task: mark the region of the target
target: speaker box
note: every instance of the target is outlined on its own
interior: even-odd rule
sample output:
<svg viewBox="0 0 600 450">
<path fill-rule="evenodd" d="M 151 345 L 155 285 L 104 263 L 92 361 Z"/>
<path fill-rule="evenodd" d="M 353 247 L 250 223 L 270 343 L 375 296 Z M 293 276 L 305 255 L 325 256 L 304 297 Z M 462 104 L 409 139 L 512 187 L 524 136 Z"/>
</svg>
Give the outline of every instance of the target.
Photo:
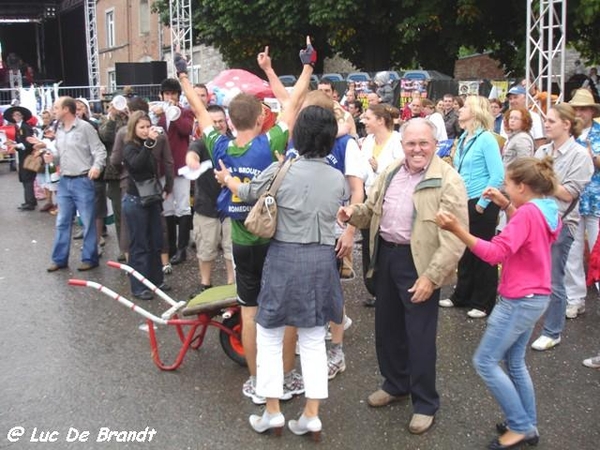
<svg viewBox="0 0 600 450">
<path fill-rule="evenodd" d="M 166 61 L 151 61 L 153 62 L 135 63 L 115 63 L 116 79 L 116 84 L 120 86 L 129 85 L 159 85 L 167 76 L 167 65 Z"/>
</svg>

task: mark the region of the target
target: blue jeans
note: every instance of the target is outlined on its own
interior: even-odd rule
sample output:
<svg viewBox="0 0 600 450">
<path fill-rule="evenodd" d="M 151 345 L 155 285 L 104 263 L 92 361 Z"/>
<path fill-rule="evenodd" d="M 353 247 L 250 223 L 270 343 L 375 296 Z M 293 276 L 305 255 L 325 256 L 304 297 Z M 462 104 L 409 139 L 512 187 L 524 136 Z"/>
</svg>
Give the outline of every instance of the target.
<svg viewBox="0 0 600 450">
<path fill-rule="evenodd" d="M 97 239 L 95 218 L 94 201 L 95 197 L 94 182 L 86 176 L 71 178 L 62 176 L 59 182 L 57 193 L 57 202 L 59 210 L 56 221 L 56 228 L 54 244 L 52 252 L 52 261 L 59 266 L 64 266 L 68 265 L 72 226 L 76 214 L 78 210 L 83 226 L 83 244 L 81 260 L 93 265 L 98 265 Z"/>
<path fill-rule="evenodd" d="M 553 339 L 559 338 L 564 328 L 567 300 L 567 296 L 565 284 L 565 269 L 570 249 L 573 242 L 574 238 L 567 225 L 564 224 L 558 239 L 554 243 L 551 248 L 552 270 L 551 279 L 552 287 L 552 291 L 549 304 L 546 315 L 542 334 Z"/>
<path fill-rule="evenodd" d="M 163 276 L 161 258 L 162 240 L 161 201 L 145 207 L 141 205 L 140 197 L 125 194 L 122 199 L 122 213 L 126 221 L 130 239 L 128 264 L 143 275 L 156 286 L 160 286 L 163 282 Z M 130 279 L 132 294 L 138 295 L 147 288 L 131 275 Z"/>
<path fill-rule="evenodd" d="M 510 430 L 522 434 L 529 433 L 537 429 L 537 417 L 533 384 L 525 362 L 525 355 L 528 343 L 536 323 L 548 306 L 549 296 L 536 295 L 532 297 L 508 300 L 501 297 L 489 317 L 484 335 L 473 357 L 473 362 L 476 370 L 488 387 L 504 412 Z M 504 361 L 506 372 L 499 366 L 500 361 Z"/>
</svg>

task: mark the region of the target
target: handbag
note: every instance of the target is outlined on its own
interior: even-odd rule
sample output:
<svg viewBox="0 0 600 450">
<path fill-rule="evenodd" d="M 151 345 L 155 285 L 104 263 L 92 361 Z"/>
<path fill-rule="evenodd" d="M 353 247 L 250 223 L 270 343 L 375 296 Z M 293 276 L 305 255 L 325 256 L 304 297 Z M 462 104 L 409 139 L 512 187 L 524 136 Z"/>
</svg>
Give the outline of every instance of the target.
<svg viewBox="0 0 600 450">
<path fill-rule="evenodd" d="M 292 159 L 287 159 L 280 167 L 267 188 L 260 196 L 257 201 L 253 206 L 244 222 L 246 229 L 256 236 L 264 238 L 271 238 L 275 235 L 277 220 L 277 211 L 276 194 L 284 177 L 293 161 Z"/>
<path fill-rule="evenodd" d="M 23 168 L 36 173 L 40 173 L 44 171 L 44 162 L 41 156 L 42 152 L 35 150 L 28 154 L 23 161 Z"/>
<path fill-rule="evenodd" d="M 142 206 L 146 207 L 158 202 L 162 202 L 163 198 L 162 197 L 163 188 L 160 182 L 156 177 L 152 177 L 152 178 L 144 180 L 139 181 L 133 180 L 136 187 L 138 191 Z"/>
</svg>

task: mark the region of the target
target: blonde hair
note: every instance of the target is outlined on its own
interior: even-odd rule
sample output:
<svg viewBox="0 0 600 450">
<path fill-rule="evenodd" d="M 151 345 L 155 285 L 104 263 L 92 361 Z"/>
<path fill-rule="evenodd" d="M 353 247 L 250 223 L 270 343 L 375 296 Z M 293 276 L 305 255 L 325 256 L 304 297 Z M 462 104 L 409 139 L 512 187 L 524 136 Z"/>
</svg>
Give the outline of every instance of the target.
<svg viewBox="0 0 600 450">
<path fill-rule="evenodd" d="M 468 95 L 465 101 L 465 106 L 468 106 L 471 111 L 473 118 L 471 122 L 467 127 L 472 133 L 479 128 L 482 128 L 488 131 L 492 131 L 494 120 L 490 111 L 490 104 L 488 99 L 484 97 L 476 95 Z"/>
<path fill-rule="evenodd" d="M 551 107 L 557 114 L 560 120 L 570 122 L 569 134 L 576 138 L 580 135 L 583 129 L 583 120 L 576 116 L 575 110 L 572 106 L 567 103 L 560 103 Z"/>
</svg>

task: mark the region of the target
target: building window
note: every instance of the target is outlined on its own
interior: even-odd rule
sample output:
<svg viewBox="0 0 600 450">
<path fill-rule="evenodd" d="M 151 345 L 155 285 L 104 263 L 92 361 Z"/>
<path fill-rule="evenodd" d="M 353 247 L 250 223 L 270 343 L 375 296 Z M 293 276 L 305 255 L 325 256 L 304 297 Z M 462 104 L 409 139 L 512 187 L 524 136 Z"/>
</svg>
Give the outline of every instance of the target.
<svg viewBox="0 0 600 450">
<path fill-rule="evenodd" d="M 116 79 L 116 71 L 113 69 L 107 71 L 108 85 L 108 92 L 111 93 L 115 92 L 117 90 Z"/>
<path fill-rule="evenodd" d="M 140 14 L 139 24 L 140 28 L 140 34 L 149 34 L 150 30 L 150 11 L 149 4 L 148 0 L 140 0 L 139 14 Z"/>
<path fill-rule="evenodd" d="M 195 82 L 199 82 L 197 81 L 201 79 L 201 70 L 200 65 L 193 65 L 192 68 L 191 73 L 192 81 Z"/>
<path fill-rule="evenodd" d="M 115 26 L 114 9 L 106 11 L 105 15 L 106 33 L 106 44 L 107 48 L 111 48 L 115 47 Z"/>
</svg>

